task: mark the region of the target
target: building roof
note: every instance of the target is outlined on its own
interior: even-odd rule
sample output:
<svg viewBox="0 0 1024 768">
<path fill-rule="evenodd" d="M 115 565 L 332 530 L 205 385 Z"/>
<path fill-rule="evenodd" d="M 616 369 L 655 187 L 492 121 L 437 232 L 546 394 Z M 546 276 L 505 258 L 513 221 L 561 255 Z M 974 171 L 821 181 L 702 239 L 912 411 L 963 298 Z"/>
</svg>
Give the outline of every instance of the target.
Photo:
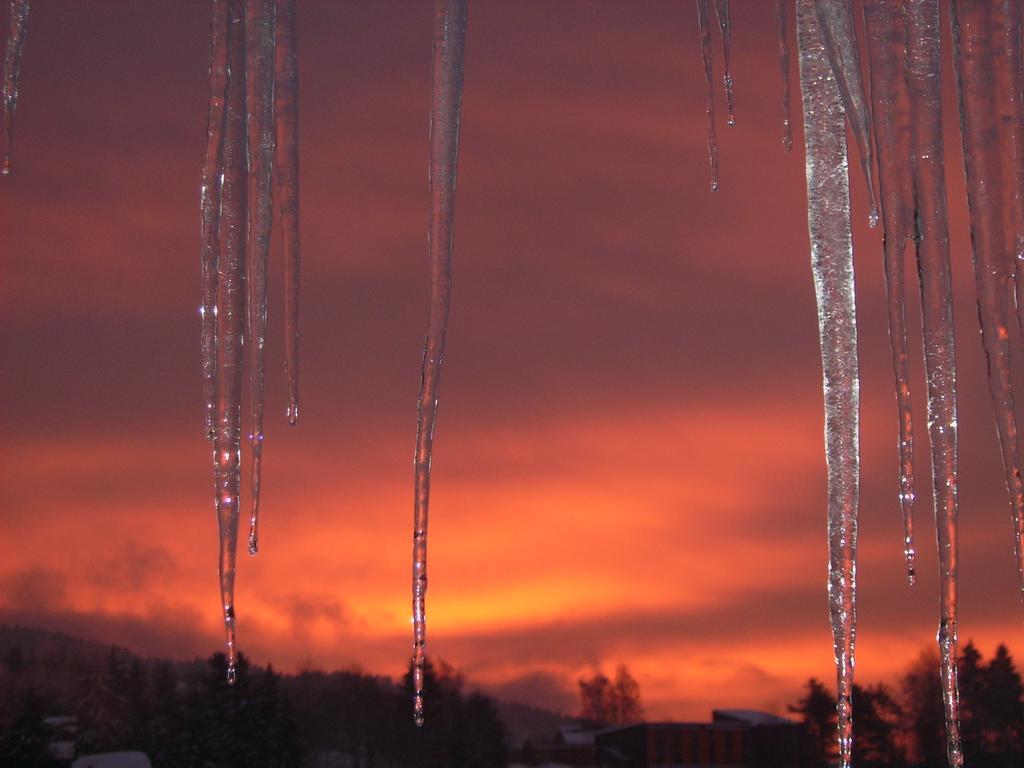
<svg viewBox="0 0 1024 768">
<path fill-rule="evenodd" d="M 796 725 L 795 721 L 774 714 L 756 710 L 742 709 L 717 709 L 712 711 L 712 721 L 718 723 L 736 723 L 754 726 L 767 725 Z"/>
</svg>

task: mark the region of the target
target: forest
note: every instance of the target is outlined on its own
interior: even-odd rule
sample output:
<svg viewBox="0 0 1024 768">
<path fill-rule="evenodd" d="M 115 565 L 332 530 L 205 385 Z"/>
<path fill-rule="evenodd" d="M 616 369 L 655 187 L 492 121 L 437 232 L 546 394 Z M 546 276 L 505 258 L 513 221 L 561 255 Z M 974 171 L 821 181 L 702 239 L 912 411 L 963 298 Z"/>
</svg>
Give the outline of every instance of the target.
<svg viewBox="0 0 1024 768">
<path fill-rule="evenodd" d="M 225 658 L 221 652 L 191 663 L 143 659 L 125 650 L 40 631 L 0 627 L 0 766 L 56 766 L 69 764 L 47 758 L 54 714 L 74 717 L 74 754 L 129 750 L 145 751 L 154 766 L 317 766 L 326 765 L 496 768 L 529 757 L 513 740 L 495 699 L 473 689 L 460 671 L 440 660 L 427 665 L 425 726 L 416 729 L 407 711 L 413 683 L 409 673 L 401 682 L 353 669 L 329 672 L 310 669 L 291 675 L 253 665 L 241 654 L 236 686 L 224 686 Z M 853 752 L 854 766 L 932 767 L 945 765 L 945 727 L 935 651 L 928 649 L 896 681 L 855 687 L 856 737 Z M 1021 765 L 1024 758 L 1024 686 L 1009 647 L 1000 644 L 988 659 L 969 641 L 959 657 L 964 752 L 967 764 L 984 768 Z M 624 664 L 611 679 L 600 673 L 579 680 L 580 705 L 578 721 L 593 729 L 629 724 L 643 719 L 642 693 Z M 836 704 L 833 690 L 811 677 L 787 714 L 805 725 L 812 766 L 827 766 L 835 761 Z M 722 702 L 727 703 L 732 692 L 720 691 Z"/>
</svg>

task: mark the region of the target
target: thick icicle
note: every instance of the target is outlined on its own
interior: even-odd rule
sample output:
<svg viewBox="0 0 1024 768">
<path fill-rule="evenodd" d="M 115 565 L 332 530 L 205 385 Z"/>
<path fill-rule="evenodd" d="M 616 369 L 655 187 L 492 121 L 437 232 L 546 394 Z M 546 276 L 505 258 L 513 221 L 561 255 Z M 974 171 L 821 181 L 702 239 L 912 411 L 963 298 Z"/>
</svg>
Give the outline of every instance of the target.
<svg viewBox="0 0 1024 768">
<path fill-rule="evenodd" d="M 790 62 L 790 52 L 788 38 L 788 23 L 787 0 L 777 0 L 777 13 L 779 64 L 782 86 L 783 138 L 784 149 L 788 152 L 792 150 L 792 134 L 790 106 L 790 86 L 789 82 Z"/>
<path fill-rule="evenodd" d="M 1021 46 L 1022 22 L 1020 4 L 1011 0 L 998 0 L 995 10 L 998 37 L 997 74 L 1000 80 L 996 92 L 1000 99 L 1000 121 L 1003 158 L 1013 158 L 1012 166 L 1004 165 L 1004 169 L 1012 167 L 1012 175 L 1004 185 L 1008 200 L 1007 211 L 1008 217 L 1006 243 L 1013 249 L 1018 327 L 1024 336 L 1024 128 L 1024 77 Z"/>
<path fill-rule="evenodd" d="M 849 0 L 814 0 L 815 7 L 825 46 L 833 72 L 839 86 L 859 152 L 861 166 L 868 188 L 870 207 L 869 220 L 870 226 L 876 226 L 878 219 L 878 209 L 874 190 L 871 130 L 871 121 L 862 79 L 859 50 L 856 37 L 852 6 Z"/>
<path fill-rule="evenodd" d="M 11 170 L 11 151 L 13 140 L 13 121 L 16 107 L 22 50 L 26 31 L 29 8 L 29 0 L 11 0 L 9 25 L 4 58 L 2 94 L 4 113 L 2 128 L 0 135 L 0 174 L 7 175 Z"/>
<path fill-rule="evenodd" d="M 250 344 L 249 379 L 252 488 L 250 527 L 248 546 L 251 556 L 258 552 L 258 517 L 260 500 L 261 460 L 264 436 L 263 430 L 265 365 L 264 356 L 267 315 L 267 297 L 266 276 L 273 210 L 272 189 L 272 173 L 275 145 L 274 110 L 275 0 L 246 0 L 246 104 L 247 108 L 248 210 L 246 274 L 247 300 L 247 327 Z"/>
<path fill-rule="evenodd" d="M 958 694 L 956 657 L 957 597 L 957 381 L 942 128 L 941 41 L 938 0 L 907 0 L 907 79 L 911 121 L 911 162 L 917 205 L 917 256 L 920 281 L 925 366 L 928 397 L 928 423 L 932 470 L 932 484 L 940 569 L 940 621 L 938 635 L 950 765 L 957 766 L 963 764 L 959 741 Z"/>
<path fill-rule="evenodd" d="M 1003 173 L 1004 244 L 1010 251 L 1010 270 L 1015 276 L 1018 328 L 1024 335 L 1024 105 L 1021 40 L 1021 10 L 1019 2 L 1012 0 L 998 0 L 993 6 L 996 83 L 994 91 L 999 119 L 999 134 L 1002 160 L 1000 167 Z M 1019 504 L 1011 504 L 1011 514 L 1020 598 L 1024 601 L 1024 509 Z"/>
<path fill-rule="evenodd" d="M 219 573 L 227 646 L 228 682 L 234 682 L 236 660 L 234 586 L 239 515 L 242 371 L 246 301 L 245 280 L 246 216 L 245 97 L 245 48 L 242 0 L 232 0 L 228 38 L 229 60 L 225 137 L 223 158 L 224 168 L 221 201 L 221 254 L 218 265 L 217 310 L 217 380 L 216 435 L 214 443 L 216 506 L 220 538 Z"/>
<path fill-rule="evenodd" d="M 276 132 L 275 169 L 276 188 L 279 204 L 284 256 L 284 295 L 285 363 L 288 390 L 287 419 L 291 426 L 297 425 L 299 412 L 298 387 L 299 365 L 299 326 L 298 322 L 300 271 L 298 115 L 298 77 L 296 47 L 294 0 L 277 0 L 277 25 L 275 59 L 275 83 L 274 88 Z"/>
<path fill-rule="evenodd" d="M 825 443 L 828 483 L 829 603 L 837 671 L 839 764 L 845 768 L 851 765 L 852 733 L 852 694 L 856 621 L 856 555 L 859 490 L 859 382 L 845 112 L 843 99 L 831 68 L 812 0 L 797 0 L 797 34 L 805 136 L 808 215 L 812 267 L 818 308 L 825 409 Z"/>
<path fill-rule="evenodd" d="M 1020 473 L 1019 450 L 1012 383 L 1008 307 L 1014 263 L 1005 235 L 1002 165 L 1013 159 L 1001 157 L 995 95 L 998 85 L 993 75 L 996 69 L 993 47 L 992 2 L 956 0 L 952 16 L 961 123 L 977 295 L 983 342 L 988 362 L 988 380 L 1001 447 L 1014 531 L 1014 547 L 1019 570 L 1021 563 L 1024 516 L 1024 489 Z"/>
<path fill-rule="evenodd" d="M 211 0 L 210 45 L 210 96 L 208 116 L 207 143 L 201 183 L 201 274 L 202 286 L 201 327 L 201 349 L 205 429 L 209 440 L 216 438 L 216 312 L 218 259 L 220 251 L 219 228 L 226 89 L 227 89 L 229 0 Z"/>
<path fill-rule="evenodd" d="M 715 8 L 723 44 L 724 82 L 727 110 L 727 125 L 735 125 L 735 118 L 733 84 L 733 79 L 731 71 L 731 26 L 728 0 L 715 0 Z"/>
<path fill-rule="evenodd" d="M 864 7 L 869 51 L 874 138 L 878 156 L 885 270 L 889 328 L 899 418 L 900 502 L 904 526 L 904 549 L 909 583 L 913 584 L 915 577 L 915 553 L 913 541 L 913 508 L 915 497 L 913 462 L 914 450 L 905 301 L 904 255 L 907 243 L 913 239 L 914 193 L 909 157 L 910 147 L 909 108 L 905 70 L 906 30 L 902 12 L 892 3 L 885 0 L 866 0 Z"/>
<path fill-rule="evenodd" d="M 718 148 L 715 121 L 714 103 L 713 66 L 710 25 L 710 9 L 709 0 L 697 0 L 697 6 L 702 57 L 706 79 L 707 142 L 711 180 L 711 191 L 718 191 L 720 186 L 719 181 L 719 171 Z"/>
<path fill-rule="evenodd" d="M 417 725 L 423 725 L 423 696 L 426 626 L 425 612 L 427 537 L 431 460 L 441 368 L 443 363 L 451 290 L 454 227 L 454 208 L 463 77 L 464 48 L 467 18 L 467 0 L 436 0 L 434 16 L 432 82 L 432 103 L 430 119 L 430 155 L 428 183 L 431 204 L 428 244 L 431 268 L 431 291 L 429 317 L 422 364 L 421 384 L 417 407 L 417 431 L 414 461 L 415 497 L 413 552 L 412 607 L 414 632 L 413 657 L 414 718 Z"/>
</svg>

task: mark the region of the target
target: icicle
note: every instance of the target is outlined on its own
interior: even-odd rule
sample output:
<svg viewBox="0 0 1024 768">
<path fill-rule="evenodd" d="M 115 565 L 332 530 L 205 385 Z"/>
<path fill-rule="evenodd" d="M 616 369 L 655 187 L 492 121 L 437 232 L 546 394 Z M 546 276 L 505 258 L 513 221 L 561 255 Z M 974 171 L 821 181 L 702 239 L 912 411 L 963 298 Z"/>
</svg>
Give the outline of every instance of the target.
<svg viewBox="0 0 1024 768">
<path fill-rule="evenodd" d="M 993 4 L 996 83 L 994 89 L 999 119 L 999 134 L 1002 160 L 998 166 L 1004 174 L 1003 182 L 1004 240 L 1010 259 L 1009 269 L 1015 276 L 1018 327 L 1024 335 L 1024 102 L 1021 51 L 1021 9 L 1019 3 L 1012 0 L 999 0 Z M 1020 598 L 1024 601 L 1024 510 L 1022 497 L 1013 498 L 1011 493 L 1011 514 Z"/>
<path fill-rule="evenodd" d="M 1021 127 L 1024 123 L 1024 77 L 1021 46 L 1022 22 L 1020 5 L 1012 0 L 1000 0 L 995 8 L 1001 47 L 997 73 L 1001 79 L 997 92 L 1002 97 L 1001 124 L 1003 128 L 1004 145 L 1002 150 L 1004 158 L 1013 157 L 1012 184 L 1005 185 L 1012 193 L 1009 209 L 1012 213 L 1007 236 L 1007 244 L 1013 247 L 1015 283 L 1015 296 L 1019 330 L 1024 337 L 1024 131 Z M 1006 146 L 1005 139 L 1008 133 L 1010 146 Z"/>
<path fill-rule="evenodd" d="M 874 137 L 878 155 L 880 193 L 882 212 L 884 255 L 890 338 L 899 417 L 900 503 L 904 525 L 904 549 L 909 583 L 913 584 L 915 579 L 915 553 L 913 541 L 913 508 L 915 497 L 913 462 L 913 432 L 905 303 L 904 255 L 907 243 L 913 238 L 913 217 L 914 193 L 910 163 L 909 107 L 905 71 L 906 34 L 903 15 L 894 4 L 883 0 L 866 0 L 864 7 L 869 51 Z"/>
<path fill-rule="evenodd" d="M 789 82 L 790 60 L 790 52 L 788 42 L 787 0 L 777 0 L 778 45 L 779 51 L 779 66 L 782 84 L 783 140 L 784 149 L 788 152 L 792 150 L 792 135 L 790 105 L 790 86 Z"/>
<path fill-rule="evenodd" d="M 246 0 L 246 79 L 248 183 L 248 214 L 246 271 L 248 336 L 250 341 L 249 395 L 250 399 L 250 438 L 252 466 L 252 496 L 248 548 L 251 555 L 257 555 L 263 430 L 265 362 L 264 355 L 267 315 L 266 274 L 273 212 L 272 197 L 272 172 L 275 147 L 274 109 L 275 9 L 274 0 Z"/>
<path fill-rule="evenodd" d="M 201 183 L 201 268 L 202 290 L 201 323 L 201 348 L 205 428 L 208 439 L 213 440 L 216 436 L 216 312 L 218 259 L 220 251 L 219 228 L 226 91 L 227 87 L 229 0 L 211 0 L 210 47 L 210 98 L 208 115 L 207 144 Z"/>
<path fill-rule="evenodd" d="M 702 57 L 705 71 L 706 81 L 707 142 L 711 179 L 711 191 L 719 191 L 719 175 L 718 147 L 715 123 L 712 51 L 710 33 L 710 11 L 709 0 L 697 0 L 698 19 L 699 23 Z"/>
<path fill-rule="evenodd" d="M 6 175 L 11 172 L 11 151 L 13 140 L 13 122 L 18 94 L 18 84 L 22 51 L 26 31 L 29 8 L 29 0 L 11 0 L 9 27 L 5 50 L 3 74 L 2 95 L 4 111 L 4 117 L 0 139 L 0 152 L 3 156 L 0 160 L 0 174 Z"/>
<path fill-rule="evenodd" d="M 284 252 L 284 288 L 285 364 L 288 388 L 287 420 L 292 427 L 298 423 L 299 326 L 298 322 L 300 271 L 298 115 L 298 80 L 296 46 L 294 0 L 277 0 L 277 29 L 275 59 L 275 101 L 276 139 L 275 174 Z"/>
<path fill-rule="evenodd" d="M 730 60 L 731 46 L 731 27 L 728 0 L 715 0 L 715 8 L 723 44 L 724 76 L 724 84 L 727 108 L 727 124 L 731 126 L 735 125 L 733 82 Z"/>
<path fill-rule="evenodd" d="M 957 419 L 956 364 L 942 128 L 941 38 L 938 0 L 909 0 L 906 4 L 907 24 L 907 79 L 911 121 L 911 162 L 917 205 L 917 256 L 920 281 L 925 366 L 928 397 L 928 427 L 931 454 L 933 495 L 940 568 L 940 626 L 938 636 L 941 658 L 941 676 L 944 695 L 949 761 L 952 767 L 963 764 L 959 743 L 958 697 L 956 655 L 957 595 Z"/>
<path fill-rule="evenodd" d="M 995 69 L 990 2 L 954 2 L 952 17 L 962 133 L 977 294 L 983 342 L 988 362 L 989 386 L 1000 442 L 1014 530 L 1014 546 L 1020 577 L 1024 518 L 1024 489 L 1020 475 L 1019 452 L 1012 383 L 1008 309 L 1009 294 L 1014 263 L 1005 236 L 1002 165 L 1009 160 L 1001 156 L 994 95 L 998 85 L 992 76 Z"/>
<path fill-rule="evenodd" d="M 848 0 L 813 0 L 816 10 L 824 44 L 850 120 L 850 124 L 859 150 L 861 167 L 867 184 L 870 204 L 869 223 L 873 228 L 878 223 L 878 208 L 875 195 L 872 167 L 871 124 L 870 115 L 864 93 L 859 54 L 854 24 L 852 7 Z"/>
<path fill-rule="evenodd" d="M 824 374 L 825 439 L 828 480 L 829 578 L 828 586 L 838 685 L 838 736 L 840 765 L 847 768 L 851 765 L 852 733 L 852 693 L 856 623 L 856 556 L 859 485 L 859 383 L 845 113 L 843 99 L 829 61 L 812 0 L 797 0 L 797 27 L 801 89 L 803 97 L 808 210 L 811 257 L 818 308 L 822 362 Z"/>
<path fill-rule="evenodd" d="M 414 462 L 415 474 L 415 503 L 413 553 L 413 600 L 414 648 L 413 662 L 414 718 L 417 725 L 423 725 L 423 692 L 425 657 L 425 594 L 427 587 L 426 559 L 431 457 L 451 290 L 454 224 L 454 205 L 462 92 L 464 47 L 467 17 L 467 0 L 436 0 L 434 21 L 430 139 L 431 150 L 428 179 L 431 207 L 428 246 L 431 264 L 431 295 L 429 317 L 423 357 L 420 391 L 417 408 L 417 432 Z"/>
<path fill-rule="evenodd" d="M 241 398 L 246 297 L 245 284 L 246 214 L 245 99 L 245 45 L 243 26 L 242 0 L 232 0 L 228 38 L 229 58 L 226 125 L 223 157 L 224 169 L 221 202 L 221 254 L 218 265 L 217 312 L 217 431 L 214 443 L 216 506 L 220 538 L 219 570 L 221 594 L 227 644 L 228 682 L 234 682 L 236 659 L 234 589 L 239 511 L 241 428 Z"/>
</svg>

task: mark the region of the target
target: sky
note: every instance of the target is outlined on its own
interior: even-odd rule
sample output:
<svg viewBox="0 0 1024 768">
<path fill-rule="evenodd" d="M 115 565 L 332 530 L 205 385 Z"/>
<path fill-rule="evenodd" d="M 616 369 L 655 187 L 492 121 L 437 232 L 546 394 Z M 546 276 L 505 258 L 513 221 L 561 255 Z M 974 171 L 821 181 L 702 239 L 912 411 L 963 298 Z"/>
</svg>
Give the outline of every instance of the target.
<svg viewBox="0 0 1024 768">
<path fill-rule="evenodd" d="M 456 220 L 454 289 L 434 456 L 429 548 L 428 653 L 461 668 L 471 683 L 506 698 L 574 712 L 577 678 L 626 663 L 637 678 L 649 719 L 707 719 L 712 707 L 749 707 L 784 713 L 809 676 L 833 680 L 827 603 L 821 376 L 807 235 L 799 93 L 792 63 L 794 151 L 784 153 L 773 3 L 733 1 L 736 127 L 719 126 L 722 191 L 711 194 L 705 149 L 704 83 L 694 8 L 679 2 L 474 2 L 469 15 Z M 211 458 L 203 430 L 199 357 L 199 183 L 206 128 L 208 4 L 36 0 L 24 53 L 12 176 L 0 180 L 0 349 L 0 622 L 43 626 L 169 658 L 205 657 L 222 646 Z M 397 677 L 409 661 L 415 409 L 428 295 L 426 172 L 431 3 L 301 1 L 299 11 L 303 269 L 301 425 L 286 425 L 278 240 L 274 241 L 260 556 L 238 553 L 238 644 L 252 659 L 287 671 L 352 667 Z M 918 445 L 918 584 L 905 584 L 898 493 L 897 428 L 882 279 L 881 232 L 868 229 L 863 181 L 853 173 L 863 412 L 858 681 L 893 682 L 935 639 L 938 591 L 920 358 L 911 363 Z M 946 88 L 947 157 L 960 381 L 961 641 L 972 639 L 987 656 L 999 641 L 1024 650 L 1009 517 L 976 320 L 954 93 Z M 916 270 L 908 259 L 912 349 L 920 349 Z"/>
</svg>

